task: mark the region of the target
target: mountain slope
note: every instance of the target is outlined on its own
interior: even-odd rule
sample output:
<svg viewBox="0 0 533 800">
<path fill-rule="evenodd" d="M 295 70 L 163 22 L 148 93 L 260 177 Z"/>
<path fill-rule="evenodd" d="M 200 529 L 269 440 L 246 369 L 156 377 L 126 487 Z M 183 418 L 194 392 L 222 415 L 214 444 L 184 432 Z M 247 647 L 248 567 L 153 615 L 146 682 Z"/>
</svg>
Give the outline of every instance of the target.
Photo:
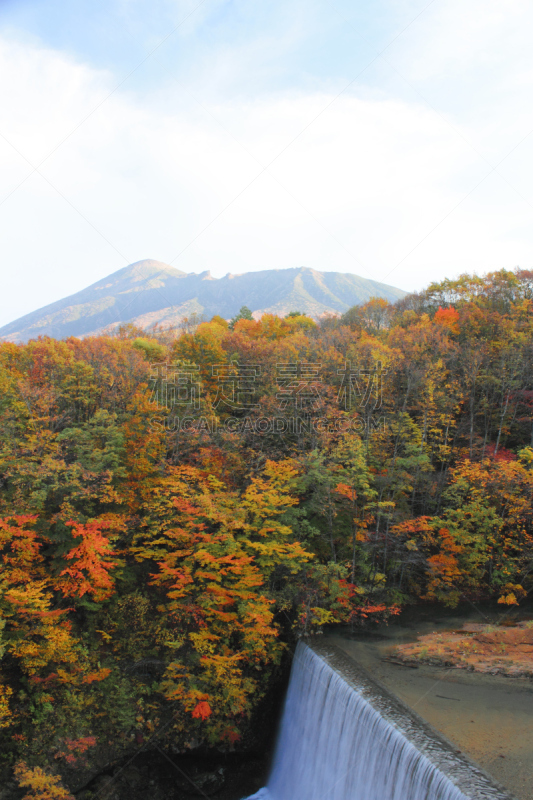
<svg viewBox="0 0 533 800">
<path fill-rule="evenodd" d="M 150 327 L 155 324 L 175 325 L 184 317 L 196 312 L 208 318 L 216 314 L 229 319 L 245 304 L 258 316 L 263 313 L 275 313 L 283 316 L 295 309 L 316 318 L 326 313 L 342 313 L 352 306 L 364 302 L 373 296 L 382 297 L 393 302 L 406 294 L 402 290 L 351 274 L 315 271 L 306 267 L 245 273 L 214 279 L 208 271 L 198 274 L 182 272 L 160 262 L 148 259 L 127 266 L 81 291 L 24 316 L 0 329 L 0 340 L 23 341 L 42 335 L 58 338 L 79 337 L 114 328 L 129 321 L 141 327 Z"/>
</svg>

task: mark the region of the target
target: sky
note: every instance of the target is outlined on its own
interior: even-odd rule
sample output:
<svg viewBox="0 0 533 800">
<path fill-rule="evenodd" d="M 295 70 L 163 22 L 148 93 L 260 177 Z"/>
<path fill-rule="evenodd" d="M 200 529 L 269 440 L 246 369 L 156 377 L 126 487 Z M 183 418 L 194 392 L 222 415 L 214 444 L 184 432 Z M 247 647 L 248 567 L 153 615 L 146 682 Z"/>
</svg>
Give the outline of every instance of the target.
<svg viewBox="0 0 533 800">
<path fill-rule="evenodd" d="M 189 273 L 210 270 L 213 275 L 300 266 L 353 273 L 412 291 L 461 273 L 532 267 L 533 154 L 532 49 L 533 4 L 523 0 L 239 0 L 0 0 L 0 325 L 86 287 L 130 263 L 150 257 Z"/>
</svg>

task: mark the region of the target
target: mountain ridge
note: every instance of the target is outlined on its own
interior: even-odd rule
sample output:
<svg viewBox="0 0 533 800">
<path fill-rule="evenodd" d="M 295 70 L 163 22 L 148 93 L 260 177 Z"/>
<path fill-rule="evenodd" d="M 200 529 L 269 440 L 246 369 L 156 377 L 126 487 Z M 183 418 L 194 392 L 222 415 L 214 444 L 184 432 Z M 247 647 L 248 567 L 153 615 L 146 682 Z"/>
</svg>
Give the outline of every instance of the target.
<svg viewBox="0 0 533 800">
<path fill-rule="evenodd" d="M 122 268 L 80 291 L 23 316 L 0 328 L 0 341 L 26 341 L 40 335 L 62 339 L 71 336 L 82 337 L 112 330 L 122 324 L 131 323 L 147 328 L 156 324 L 175 325 L 183 318 L 195 313 L 210 317 L 216 314 L 229 319 L 245 304 L 257 317 L 267 312 L 282 315 L 298 310 L 316 319 L 328 313 L 342 313 L 352 306 L 366 301 L 371 297 L 383 297 L 392 302 L 406 295 L 403 290 L 349 273 L 323 272 L 306 267 L 297 267 L 235 274 L 229 273 L 221 278 L 214 278 L 208 269 L 201 273 L 187 273 L 152 259 L 144 259 Z"/>
</svg>

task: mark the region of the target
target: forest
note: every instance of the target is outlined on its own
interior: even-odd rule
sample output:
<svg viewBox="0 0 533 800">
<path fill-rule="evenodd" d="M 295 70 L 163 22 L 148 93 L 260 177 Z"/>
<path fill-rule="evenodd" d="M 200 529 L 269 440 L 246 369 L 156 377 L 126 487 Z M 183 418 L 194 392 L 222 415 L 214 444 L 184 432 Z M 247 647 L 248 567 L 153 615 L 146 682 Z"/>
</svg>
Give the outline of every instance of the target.
<svg viewBox="0 0 533 800">
<path fill-rule="evenodd" d="M 113 335 L 0 344 L 0 775 L 12 779 L 34 800 L 69 800 L 75 773 L 134 750 L 154 738 L 179 752 L 200 747 L 236 748 L 260 700 L 267 696 L 278 665 L 297 639 L 336 624 L 368 627 L 414 604 L 492 601 L 508 608 L 526 601 L 533 585 L 533 271 L 516 270 L 444 281 L 392 304 L 378 298 L 317 322 L 295 310 L 284 318 L 266 314 L 256 321 L 245 307 L 235 319 L 185 320 L 179 329 L 140 330 L 125 324 Z"/>
</svg>

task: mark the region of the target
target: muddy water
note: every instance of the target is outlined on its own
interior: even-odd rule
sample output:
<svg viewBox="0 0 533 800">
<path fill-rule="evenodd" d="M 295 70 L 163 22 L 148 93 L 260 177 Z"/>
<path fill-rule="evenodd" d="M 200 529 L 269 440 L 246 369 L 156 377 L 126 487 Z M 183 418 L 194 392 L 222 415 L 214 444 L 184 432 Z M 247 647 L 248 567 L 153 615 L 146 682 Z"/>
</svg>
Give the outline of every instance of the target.
<svg viewBox="0 0 533 800">
<path fill-rule="evenodd" d="M 355 634 L 338 630 L 324 636 L 323 641 L 334 643 L 355 660 L 455 745 L 521 800 L 533 800 L 533 682 L 529 680 L 477 674 L 454 668 L 448 669 L 425 666 L 416 669 L 384 661 L 396 644 L 415 640 L 417 636 L 437 631 L 459 629 L 466 620 L 465 616 L 454 617 L 449 615 L 443 618 L 411 621 L 380 628 L 376 632 Z M 469 615 L 472 621 L 485 621 L 482 616 Z"/>
</svg>

